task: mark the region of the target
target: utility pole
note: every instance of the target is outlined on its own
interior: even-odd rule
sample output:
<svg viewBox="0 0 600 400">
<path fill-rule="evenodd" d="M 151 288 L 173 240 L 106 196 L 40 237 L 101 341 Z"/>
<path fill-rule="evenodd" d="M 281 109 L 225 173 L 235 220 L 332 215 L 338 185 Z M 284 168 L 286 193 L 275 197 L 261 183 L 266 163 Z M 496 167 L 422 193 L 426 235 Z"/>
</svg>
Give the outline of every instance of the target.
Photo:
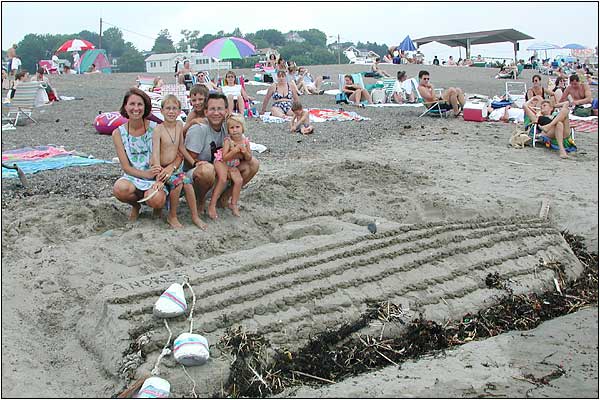
<svg viewBox="0 0 600 400">
<path fill-rule="evenodd" d="M 340 36 L 338 33 L 337 39 L 338 55 L 338 65 L 341 64 L 340 51 L 341 51 L 340 46 L 341 46 L 340 41 Z"/>
<path fill-rule="evenodd" d="M 102 18 L 100 18 L 100 22 L 99 39 L 99 49 L 102 49 Z"/>
</svg>

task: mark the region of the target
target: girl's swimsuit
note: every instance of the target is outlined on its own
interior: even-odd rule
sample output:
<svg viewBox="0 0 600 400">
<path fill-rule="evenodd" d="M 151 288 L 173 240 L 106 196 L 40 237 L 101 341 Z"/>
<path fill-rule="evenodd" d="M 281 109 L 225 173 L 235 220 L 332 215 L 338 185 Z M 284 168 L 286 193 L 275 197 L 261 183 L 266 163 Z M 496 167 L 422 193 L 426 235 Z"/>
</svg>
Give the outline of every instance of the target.
<svg viewBox="0 0 600 400">
<path fill-rule="evenodd" d="M 287 85 L 287 95 L 281 95 L 277 90 L 277 85 L 274 94 L 273 92 L 272 98 L 274 101 L 273 106 L 280 108 L 285 115 L 291 110 L 293 97 L 290 89 L 289 82 Z M 277 101 L 282 99 L 288 99 L 288 101 Z"/>
<path fill-rule="evenodd" d="M 225 162 L 228 167 L 238 167 L 240 164 L 240 159 L 234 159 L 227 161 L 223 161 L 223 157 L 222 148 L 221 148 L 216 151 L 214 162 L 218 161 Z M 245 144 L 250 147 L 250 143 L 248 138 L 245 139 Z M 231 143 L 233 143 L 229 137 L 226 137 L 223 142 L 228 141 Z"/>
<path fill-rule="evenodd" d="M 157 124 L 154 122 L 149 122 L 149 125 L 145 133 L 141 136 L 131 136 L 127 130 L 128 124 L 124 124 L 118 127 L 120 133 L 122 142 L 129 161 L 132 167 L 144 171 L 149 170 L 151 166 L 150 162 L 152 150 L 152 138 L 154 130 Z M 131 182 L 138 190 L 145 191 L 151 188 L 156 182 L 154 179 L 149 180 L 129 175 L 125 173 L 120 179 L 125 179 Z M 163 186 L 163 190 L 168 191 Z"/>
</svg>

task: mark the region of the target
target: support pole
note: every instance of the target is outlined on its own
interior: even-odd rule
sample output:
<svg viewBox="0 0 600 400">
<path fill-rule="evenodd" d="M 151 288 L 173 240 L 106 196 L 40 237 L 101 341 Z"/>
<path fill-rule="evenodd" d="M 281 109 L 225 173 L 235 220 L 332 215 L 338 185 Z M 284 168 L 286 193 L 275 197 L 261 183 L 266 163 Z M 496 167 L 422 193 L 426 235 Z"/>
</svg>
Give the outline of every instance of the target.
<svg viewBox="0 0 600 400">
<path fill-rule="evenodd" d="M 99 39 L 99 49 L 102 49 L 102 18 L 100 18 L 100 22 Z"/>
<path fill-rule="evenodd" d="M 339 33 L 337 37 L 338 57 L 338 66 L 341 62 L 341 58 L 340 51 L 341 51 L 340 46 L 341 46 L 340 41 L 340 37 Z"/>
<path fill-rule="evenodd" d="M 519 47 L 518 42 L 514 42 L 513 44 L 514 50 L 514 58 L 515 66 L 517 63 L 517 52 Z"/>
<path fill-rule="evenodd" d="M 470 38 L 467 38 L 466 41 L 466 54 L 465 58 L 468 59 L 470 59 L 471 53 L 471 48 L 470 50 L 471 42 Z"/>
</svg>

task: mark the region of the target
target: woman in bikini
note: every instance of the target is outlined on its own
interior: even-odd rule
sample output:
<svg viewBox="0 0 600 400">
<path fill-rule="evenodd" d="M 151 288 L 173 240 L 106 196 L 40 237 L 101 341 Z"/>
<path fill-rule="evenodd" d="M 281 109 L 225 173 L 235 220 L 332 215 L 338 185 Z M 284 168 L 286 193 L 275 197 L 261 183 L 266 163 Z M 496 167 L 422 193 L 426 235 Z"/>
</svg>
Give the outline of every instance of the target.
<svg viewBox="0 0 600 400">
<path fill-rule="evenodd" d="M 282 118 L 286 116 L 293 116 L 292 107 L 292 103 L 298 100 L 298 91 L 294 82 L 292 81 L 288 83 L 286 79 L 286 74 L 285 70 L 279 70 L 277 73 L 277 82 L 272 84 L 269 88 L 263 102 L 260 114 L 264 114 L 269 101 L 267 100 L 271 98 L 273 102 L 271 109 L 271 113 L 273 116 Z"/>
<path fill-rule="evenodd" d="M 554 95 L 551 91 L 547 89 L 542 86 L 542 80 L 541 76 L 536 74 L 532 78 L 533 86 L 528 89 L 526 93 L 526 101 L 536 96 L 540 96 L 543 100 L 550 99 L 554 105 Z"/>
</svg>

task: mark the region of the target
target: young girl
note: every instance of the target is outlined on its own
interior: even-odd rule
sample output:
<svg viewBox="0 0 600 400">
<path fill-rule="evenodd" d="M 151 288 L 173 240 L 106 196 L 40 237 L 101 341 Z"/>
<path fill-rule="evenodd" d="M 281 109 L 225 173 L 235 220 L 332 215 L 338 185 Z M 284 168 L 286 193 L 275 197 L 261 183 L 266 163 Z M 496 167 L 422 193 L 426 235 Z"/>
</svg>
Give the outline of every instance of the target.
<svg viewBox="0 0 600 400">
<path fill-rule="evenodd" d="M 215 155 L 214 166 L 217 178 L 217 182 L 213 190 L 208 209 L 208 214 L 211 219 L 217 219 L 216 205 L 219 198 L 225 189 L 228 179 L 231 179 L 233 186 L 231 202 L 229 206 L 234 216 L 240 216 L 238 205 L 243 179 L 237 166 L 240 164 L 240 160 L 250 161 L 252 158 L 249 139 L 244 136 L 244 120 L 242 116 L 232 115 L 227 118 L 226 123 L 229 136 L 224 139 L 222 149 L 219 149 Z"/>
<path fill-rule="evenodd" d="M 290 123 L 290 132 L 293 133 L 297 132 L 303 134 L 310 134 L 314 132 L 314 127 L 310 125 L 309 118 L 309 112 L 303 110 L 303 105 L 299 102 L 294 102 L 291 109 L 293 113 L 293 117 Z"/>
<path fill-rule="evenodd" d="M 226 75 L 221 89 L 223 94 L 228 97 L 229 114 L 233 114 L 234 110 L 237 109 L 240 115 L 244 116 L 245 106 L 245 100 L 251 100 L 244 89 L 241 84 L 236 84 L 236 74 L 232 71 L 228 71 Z"/>
<path fill-rule="evenodd" d="M 190 209 L 193 223 L 203 230 L 208 226 L 199 218 L 197 208 L 195 195 L 191 179 L 182 171 L 181 161 L 182 157 L 177 155 L 179 151 L 185 159 L 192 164 L 195 162 L 185 147 L 183 137 L 183 124 L 175 119 L 181 114 L 181 104 L 175 95 L 167 95 L 161 102 L 161 111 L 165 121 L 156 128 L 153 136 L 151 165 L 160 167 L 162 172 L 157 177 L 157 182 L 153 188 L 160 190 L 165 184 L 169 192 L 170 209 L 166 220 L 173 228 L 178 229 L 184 226 L 177 220 L 177 208 L 182 187 L 185 193 L 186 200 Z"/>
</svg>

